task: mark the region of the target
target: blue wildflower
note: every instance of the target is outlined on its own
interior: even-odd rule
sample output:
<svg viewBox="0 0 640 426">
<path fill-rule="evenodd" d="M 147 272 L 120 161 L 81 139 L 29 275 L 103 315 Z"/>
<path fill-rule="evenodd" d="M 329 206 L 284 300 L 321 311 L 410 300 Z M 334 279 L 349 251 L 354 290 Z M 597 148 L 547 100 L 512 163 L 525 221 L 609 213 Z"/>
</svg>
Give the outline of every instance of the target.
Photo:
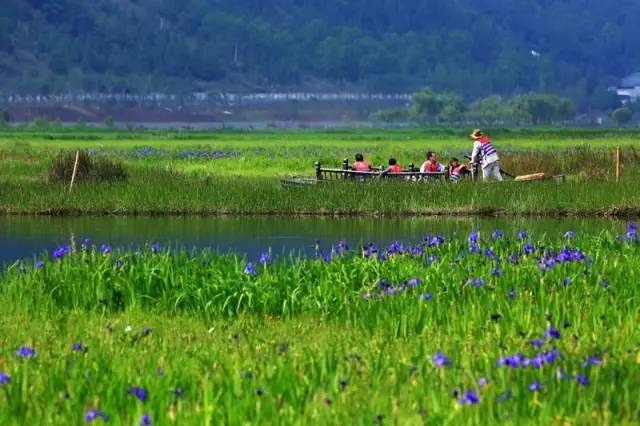
<svg viewBox="0 0 640 426">
<path fill-rule="evenodd" d="M 128 390 L 128 394 L 135 396 L 138 399 L 143 402 L 147 401 L 148 396 L 148 392 L 147 390 L 140 387 L 134 386 Z"/>
<path fill-rule="evenodd" d="M 433 296 L 431 293 L 427 292 L 420 296 L 420 299 L 427 301 L 432 300 Z"/>
<path fill-rule="evenodd" d="M 492 234 L 493 239 L 499 239 L 503 238 L 503 232 L 499 229 L 495 229 Z"/>
<path fill-rule="evenodd" d="M 570 277 L 566 277 L 562 280 L 562 284 L 565 286 L 570 285 L 572 283 L 572 279 Z"/>
<path fill-rule="evenodd" d="M 420 278 L 412 278 L 407 282 L 409 286 L 414 287 L 416 287 L 422 284 L 422 282 Z"/>
<path fill-rule="evenodd" d="M 523 240 L 524 240 L 528 238 L 528 235 L 526 231 L 522 230 L 521 229 L 518 233 L 518 239 Z"/>
<path fill-rule="evenodd" d="M 609 287 L 610 284 L 608 280 L 607 279 L 603 279 L 600 283 L 600 285 L 602 288 L 606 288 Z"/>
<path fill-rule="evenodd" d="M 144 413 L 139 422 L 139 425 L 142 426 L 151 426 L 152 424 L 149 414 L 145 413 Z"/>
<path fill-rule="evenodd" d="M 0 371 L 0 385 L 2 385 L 9 384 L 11 381 L 11 379 L 9 375 L 2 371 Z"/>
<path fill-rule="evenodd" d="M 587 377 L 581 374 L 577 374 L 575 378 L 578 383 L 584 386 L 588 386 L 590 383 Z"/>
<path fill-rule="evenodd" d="M 486 248 L 484 254 L 485 256 L 491 259 L 495 259 L 496 257 L 495 253 L 493 251 L 491 248 Z"/>
<path fill-rule="evenodd" d="M 487 385 L 488 384 L 488 380 L 486 378 L 482 377 L 478 379 L 478 385 L 481 387 L 483 387 Z"/>
<path fill-rule="evenodd" d="M 485 280 L 482 278 L 472 278 L 467 281 L 467 285 L 472 285 L 478 288 L 482 287 L 485 283 Z"/>
<path fill-rule="evenodd" d="M 257 273 L 255 268 L 252 262 L 247 262 L 243 272 L 248 275 L 256 275 Z"/>
<path fill-rule="evenodd" d="M 532 340 L 528 342 L 531 345 L 537 347 L 542 347 L 546 343 L 545 340 L 539 339 L 537 340 Z"/>
<path fill-rule="evenodd" d="M 431 254 L 427 259 L 427 263 L 430 265 L 434 263 L 438 260 L 438 256 L 434 254 Z"/>
<path fill-rule="evenodd" d="M 440 236 L 433 236 L 429 241 L 429 246 L 431 247 L 435 247 L 439 246 L 444 243 L 445 240 L 444 237 Z"/>
<path fill-rule="evenodd" d="M 86 412 L 84 417 L 87 422 L 92 422 L 98 419 L 102 419 L 104 421 L 108 421 L 109 417 L 109 416 L 105 414 L 105 413 L 98 409 L 93 409 Z"/>
<path fill-rule="evenodd" d="M 472 391 L 467 391 L 462 398 L 459 399 L 458 402 L 461 405 L 474 405 L 479 403 L 480 399 L 476 392 Z"/>
<path fill-rule="evenodd" d="M 590 366 L 598 366 L 602 364 L 602 359 L 599 355 L 595 355 L 587 358 L 583 363 L 583 368 L 587 368 Z"/>
<path fill-rule="evenodd" d="M 516 253 L 509 255 L 508 259 L 511 264 L 518 265 L 520 262 L 520 258 Z"/>
<path fill-rule="evenodd" d="M 452 364 L 450 360 L 444 353 L 440 352 L 432 356 L 432 360 L 436 368 L 440 368 L 447 365 L 448 365 Z"/>
<path fill-rule="evenodd" d="M 476 229 L 472 230 L 467 240 L 470 244 L 473 243 L 477 243 L 479 240 L 479 233 Z"/>
<path fill-rule="evenodd" d="M 260 255 L 259 262 L 261 265 L 265 265 L 269 263 L 270 261 L 270 253 L 268 252 L 264 252 Z"/>
<path fill-rule="evenodd" d="M 100 246 L 100 252 L 104 255 L 111 253 L 111 248 L 110 244 L 106 243 Z"/>
<path fill-rule="evenodd" d="M 45 262 L 43 260 L 39 260 L 35 262 L 34 267 L 37 269 L 41 269 L 45 266 Z"/>
<path fill-rule="evenodd" d="M 523 248 L 524 253 L 527 255 L 532 254 L 534 251 L 534 246 L 530 243 L 526 243 Z"/>
<path fill-rule="evenodd" d="M 469 250 L 469 253 L 474 253 L 472 254 L 480 253 L 481 251 L 481 250 L 477 243 L 473 242 L 475 243 L 471 243 Z"/>
<path fill-rule="evenodd" d="M 568 231 L 564 234 L 564 238 L 569 239 L 574 239 L 576 237 L 576 233 L 573 231 Z"/>
<path fill-rule="evenodd" d="M 535 381 L 528 386 L 529 391 L 534 392 L 540 391 L 541 390 L 543 386 L 542 385 L 539 381 Z"/>
<path fill-rule="evenodd" d="M 150 248 L 151 252 L 155 254 L 160 252 L 162 249 L 161 245 L 159 243 L 155 243 L 150 246 Z"/>
<path fill-rule="evenodd" d="M 554 326 L 550 325 L 544 334 L 544 336 L 545 338 L 550 337 L 554 339 L 560 339 L 561 335 L 560 331 L 556 328 Z"/>
<path fill-rule="evenodd" d="M 37 356 L 37 351 L 34 349 L 30 347 L 26 346 L 21 346 L 15 353 L 16 357 L 27 358 L 32 358 Z"/>
<path fill-rule="evenodd" d="M 88 351 L 88 347 L 83 344 L 84 343 L 79 342 L 72 345 L 72 351 L 77 352 L 86 352 Z"/>
<path fill-rule="evenodd" d="M 499 268 L 496 268 L 492 270 L 492 276 L 499 277 L 503 275 L 503 271 Z"/>
<path fill-rule="evenodd" d="M 60 260 L 62 259 L 71 252 L 70 246 L 66 245 L 57 248 L 53 250 L 52 255 L 54 259 Z"/>
<path fill-rule="evenodd" d="M 515 289 L 511 289 L 508 294 L 509 299 L 513 300 L 516 296 L 517 294 Z"/>
</svg>

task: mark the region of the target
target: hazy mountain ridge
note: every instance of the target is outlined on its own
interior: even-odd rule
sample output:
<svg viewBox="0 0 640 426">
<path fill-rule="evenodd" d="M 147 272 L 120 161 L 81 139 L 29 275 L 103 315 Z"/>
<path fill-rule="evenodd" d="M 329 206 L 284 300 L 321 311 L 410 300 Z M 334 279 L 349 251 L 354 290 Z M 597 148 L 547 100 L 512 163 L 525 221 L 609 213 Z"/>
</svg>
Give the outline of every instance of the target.
<svg viewBox="0 0 640 426">
<path fill-rule="evenodd" d="M 640 17 L 640 2 L 620 0 L 614 5 L 596 0 L 518 0 L 349 0 L 283 0 L 230 2 L 219 0 L 4 0 L 0 15 L 0 90 L 6 93 L 42 93 L 79 90 L 117 92 L 181 91 L 229 89 L 254 91 L 293 88 L 312 90 L 352 88 L 365 91 L 406 92 L 428 85 L 437 90 L 452 90 L 470 98 L 492 93 L 505 94 L 534 90 L 570 95 L 582 106 L 599 102 L 607 85 L 640 67 L 640 28 L 633 23 Z"/>
</svg>

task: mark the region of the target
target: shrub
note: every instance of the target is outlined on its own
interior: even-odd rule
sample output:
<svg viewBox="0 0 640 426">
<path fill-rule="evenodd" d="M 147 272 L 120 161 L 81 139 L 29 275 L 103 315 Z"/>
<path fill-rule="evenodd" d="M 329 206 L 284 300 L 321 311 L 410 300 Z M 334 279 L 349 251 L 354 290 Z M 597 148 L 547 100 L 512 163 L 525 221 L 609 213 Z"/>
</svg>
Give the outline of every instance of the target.
<svg viewBox="0 0 640 426">
<path fill-rule="evenodd" d="M 111 181 L 126 180 L 127 175 L 123 162 L 101 157 L 93 158 L 85 151 L 80 151 L 76 178 L 76 182 L 87 181 Z M 69 182 L 72 177 L 76 153 L 72 152 L 61 152 L 55 158 L 48 172 L 48 176 L 49 182 Z"/>
</svg>

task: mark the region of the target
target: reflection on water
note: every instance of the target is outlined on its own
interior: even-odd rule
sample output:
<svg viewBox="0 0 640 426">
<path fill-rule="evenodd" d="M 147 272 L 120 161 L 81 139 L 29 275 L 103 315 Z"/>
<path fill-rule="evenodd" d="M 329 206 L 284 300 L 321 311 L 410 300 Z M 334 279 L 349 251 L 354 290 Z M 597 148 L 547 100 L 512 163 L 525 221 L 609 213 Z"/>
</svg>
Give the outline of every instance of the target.
<svg viewBox="0 0 640 426">
<path fill-rule="evenodd" d="M 626 226 L 626 222 L 597 219 L 542 219 L 520 218 L 515 219 L 495 218 L 401 218 L 387 219 L 365 218 L 348 218 L 332 219 L 313 217 L 237 217 L 231 218 L 209 217 L 85 217 L 69 218 L 47 217 L 0 217 L 0 263 L 13 261 L 19 258 L 31 258 L 62 244 L 69 244 L 73 238 L 90 237 L 95 244 L 108 243 L 115 247 L 136 247 L 148 242 L 157 242 L 174 247 L 194 248 L 209 247 L 223 252 L 232 251 L 256 256 L 270 247 L 275 254 L 294 252 L 311 252 L 317 239 L 327 245 L 344 239 L 354 247 L 361 243 L 375 242 L 379 244 L 387 244 L 397 240 L 409 243 L 419 242 L 425 234 L 439 234 L 450 236 L 458 233 L 467 235 L 473 227 L 489 233 L 496 228 L 514 234 L 520 229 L 525 229 L 534 237 L 541 234 L 560 235 L 569 230 L 581 233 L 597 234 L 603 231 L 622 233 Z"/>
</svg>

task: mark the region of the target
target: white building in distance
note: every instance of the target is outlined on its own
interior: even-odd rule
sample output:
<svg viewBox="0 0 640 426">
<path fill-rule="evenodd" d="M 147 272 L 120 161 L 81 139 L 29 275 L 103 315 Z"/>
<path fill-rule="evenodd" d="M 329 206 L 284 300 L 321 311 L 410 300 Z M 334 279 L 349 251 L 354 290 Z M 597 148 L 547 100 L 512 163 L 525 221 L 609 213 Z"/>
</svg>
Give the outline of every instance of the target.
<svg viewBox="0 0 640 426">
<path fill-rule="evenodd" d="M 636 72 L 624 78 L 621 82 L 620 86 L 616 89 L 616 93 L 621 97 L 624 104 L 629 103 L 636 103 L 640 98 L 640 72 Z"/>
</svg>

